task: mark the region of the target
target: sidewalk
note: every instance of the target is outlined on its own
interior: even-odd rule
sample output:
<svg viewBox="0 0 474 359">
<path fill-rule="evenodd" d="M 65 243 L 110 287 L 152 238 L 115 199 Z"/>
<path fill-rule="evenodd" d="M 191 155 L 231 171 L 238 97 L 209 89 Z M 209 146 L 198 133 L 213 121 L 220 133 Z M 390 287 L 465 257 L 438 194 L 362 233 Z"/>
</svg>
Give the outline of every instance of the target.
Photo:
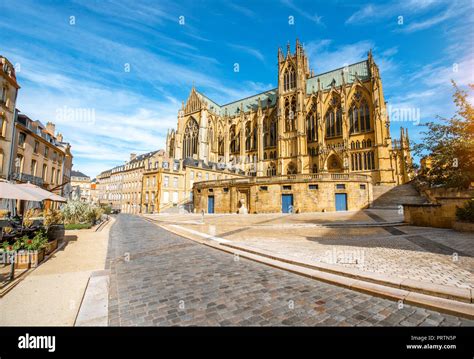
<svg viewBox="0 0 474 359">
<path fill-rule="evenodd" d="M 66 231 L 66 245 L 51 258 L 29 274 L 15 287 L 0 300 L 0 325 L 5 326 L 73 326 L 78 311 L 91 273 L 105 268 L 109 231 L 114 219 L 109 222 L 99 233 L 92 230 L 80 230 Z"/>
<path fill-rule="evenodd" d="M 185 215 L 177 216 L 149 215 L 145 217 L 166 229 L 192 239 L 227 251 L 255 257 L 257 261 L 270 261 L 277 266 L 291 265 L 293 269 L 302 270 L 310 269 L 318 272 L 322 281 L 325 274 L 330 274 L 337 277 L 331 278 L 345 282 L 349 279 L 384 286 L 386 290 L 396 289 L 406 291 L 399 296 L 404 299 L 408 293 L 427 294 L 435 301 L 446 299 L 455 303 L 447 303 L 455 305 L 463 304 L 467 311 L 474 311 L 472 302 L 474 285 L 474 248 L 470 233 L 460 233 L 450 230 L 389 224 L 398 218 L 396 211 L 381 211 L 367 210 L 356 213 L 334 214 L 323 213 L 287 216 L 279 214 L 258 216 L 250 215 L 208 215 L 204 217 L 204 224 L 200 215 Z M 322 223 L 339 223 L 341 226 L 319 225 Z M 353 227 L 355 221 L 363 225 Z M 377 222 L 381 226 L 373 227 L 373 222 Z"/>
</svg>

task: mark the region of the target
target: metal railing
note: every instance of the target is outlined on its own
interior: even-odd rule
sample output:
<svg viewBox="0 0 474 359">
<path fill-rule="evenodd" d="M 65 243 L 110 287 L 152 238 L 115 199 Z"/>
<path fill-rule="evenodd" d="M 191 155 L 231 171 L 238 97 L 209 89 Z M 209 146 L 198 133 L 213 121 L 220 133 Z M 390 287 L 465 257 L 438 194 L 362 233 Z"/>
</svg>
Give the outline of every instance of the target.
<svg viewBox="0 0 474 359">
<path fill-rule="evenodd" d="M 193 184 L 195 188 L 229 185 L 229 186 L 243 184 L 266 184 L 270 183 L 293 182 L 329 181 L 352 181 L 369 182 L 371 178 L 370 175 L 347 173 L 318 173 L 314 174 L 306 174 L 284 175 L 275 176 L 255 177 L 231 179 L 204 181 Z"/>
</svg>

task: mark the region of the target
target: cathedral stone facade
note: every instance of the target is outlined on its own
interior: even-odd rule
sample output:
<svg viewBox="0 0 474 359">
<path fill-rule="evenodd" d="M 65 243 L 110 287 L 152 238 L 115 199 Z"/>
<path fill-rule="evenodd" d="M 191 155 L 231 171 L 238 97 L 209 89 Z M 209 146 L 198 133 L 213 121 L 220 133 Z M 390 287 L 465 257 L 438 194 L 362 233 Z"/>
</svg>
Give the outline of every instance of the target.
<svg viewBox="0 0 474 359">
<path fill-rule="evenodd" d="M 286 55 L 278 49 L 278 87 L 268 91 L 220 106 L 193 87 L 189 96 L 179 112 L 177 129 L 169 132 L 167 138 L 167 150 L 171 157 L 178 159 L 192 158 L 221 166 L 235 166 L 251 177 L 295 176 L 313 174 L 323 175 L 327 173 L 365 176 L 372 185 L 396 185 L 408 182 L 411 178 L 410 166 L 411 162 L 408 133 L 402 130 L 400 138 L 392 141 L 380 73 L 370 51 L 366 60 L 315 76 L 310 70 L 309 61 L 302 46 L 297 40 L 294 54 L 288 45 Z"/>
</svg>

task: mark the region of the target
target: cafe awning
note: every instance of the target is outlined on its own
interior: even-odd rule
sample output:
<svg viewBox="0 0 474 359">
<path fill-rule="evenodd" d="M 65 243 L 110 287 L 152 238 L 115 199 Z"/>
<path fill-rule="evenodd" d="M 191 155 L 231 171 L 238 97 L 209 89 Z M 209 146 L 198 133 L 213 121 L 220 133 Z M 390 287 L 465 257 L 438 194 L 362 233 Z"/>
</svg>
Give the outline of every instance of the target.
<svg viewBox="0 0 474 359">
<path fill-rule="evenodd" d="M 18 184 L 17 186 L 21 187 L 22 189 L 34 194 L 36 194 L 43 197 L 42 201 L 43 200 L 49 200 L 59 202 L 67 202 L 67 199 L 49 191 L 30 183 L 25 183 L 27 184 Z"/>
<path fill-rule="evenodd" d="M 11 183 L 4 181 L 0 181 L 0 199 L 13 199 L 17 200 L 36 201 L 41 201 L 45 198 L 39 194 L 28 190 L 16 184 Z"/>
</svg>

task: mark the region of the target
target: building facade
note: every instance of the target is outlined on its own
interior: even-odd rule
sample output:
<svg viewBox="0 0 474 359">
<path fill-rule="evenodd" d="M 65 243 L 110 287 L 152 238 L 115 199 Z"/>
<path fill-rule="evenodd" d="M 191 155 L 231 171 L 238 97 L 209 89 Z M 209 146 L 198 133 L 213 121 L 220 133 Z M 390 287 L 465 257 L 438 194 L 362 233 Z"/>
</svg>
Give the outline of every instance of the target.
<svg viewBox="0 0 474 359">
<path fill-rule="evenodd" d="M 115 210 L 119 210 L 123 213 L 157 213 L 171 208 L 180 207 L 188 211 L 192 211 L 193 184 L 200 181 L 236 178 L 244 178 L 244 174 L 228 169 L 219 169 L 217 164 L 206 164 L 201 161 L 192 159 L 178 160 L 170 157 L 166 151 L 159 150 L 139 155 L 131 154 L 128 162 L 123 165 L 115 167 L 110 170 L 104 171 L 97 176 L 95 193 L 99 204 L 111 206 Z"/>
<path fill-rule="evenodd" d="M 289 44 L 286 55 L 278 49 L 278 88 L 221 106 L 193 88 L 186 102 L 179 112 L 177 129 L 170 131 L 167 137 L 167 149 L 171 156 L 180 159 L 191 157 L 205 161 L 235 163 L 250 176 L 261 176 L 334 172 L 365 174 L 370 175 L 374 184 L 389 184 L 394 185 L 404 183 L 408 178 L 398 175 L 397 168 L 406 168 L 406 162 L 411 160 L 409 149 L 404 144 L 408 135 L 400 139 L 401 147 L 393 147 L 379 70 L 370 52 L 366 60 L 316 76 L 309 69 L 309 62 L 302 45 L 297 42 L 295 52 L 291 53 Z"/>
<path fill-rule="evenodd" d="M 70 177 L 73 157 L 70 150 L 71 148 L 70 144 L 64 141 L 62 135 L 55 133 L 55 125 L 49 121 L 45 126 L 39 121 L 32 120 L 27 116 L 20 113 L 17 117 L 14 130 L 13 143 L 12 160 L 13 164 L 11 168 L 10 179 L 20 182 L 29 182 L 61 195 L 66 195 L 65 188 L 69 181 Z"/>
<path fill-rule="evenodd" d="M 13 150 L 13 133 L 15 117 L 16 102 L 18 91 L 20 87 L 17 83 L 14 66 L 4 57 L 0 55 L 0 178 L 4 179 L 8 179 L 12 162 L 12 158 L 11 154 Z"/>
<path fill-rule="evenodd" d="M 205 163 L 202 161 L 189 158 L 185 160 L 177 160 L 170 157 L 164 150 L 158 151 L 147 161 L 143 178 L 142 207 L 142 213 L 154 213 L 161 212 L 170 208 L 177 207 L 187 211 L 193 211 L 193 187 L 195 183 L 213 180 L 225 180 L 235 178 L 246 178 L 243 174 L 225 168 L 219 169 L 216 163 Z"/>
<path fill-rule="evenodd" d="M 167 149 L 170 155 L 178 159 L 192 158 L 227 166 L 236 166 L 251 177 L 295 176 L 313 174 L 345 174 L 356 180 L 365 175 L 373 185 L 398 185 L 409 181 L 412 175 L 409 169 L 411 162 L 408 134 L 403 131 L 399 140 L 391 141 L 390 128 L 379 70 L 370 51 L 366 60 L 315 76 L 309 68 L 309 61 L 301 44 L 297 40 L 295 52 L 292 54 L 289 44 L 285 56 L 282 50 L 278 49 L 278 87 L 256 95 L 224 105 L 219 105 L 193 87 L 188 98 L 179 111 L 177 129 L 169 131 L 167 138 Z M 233 201 L 245 201 L 245 195 Z M 335 197 L 335 191 L 331 191 L 331 198 Z M 330 203 L 323 207 L 334 208 Z M 357 208 L 368 205 L 360 203 Z M 199 192 L 194 191 L 195 199 Z"/>
<path fill-rule="evenodd" d="M 71 171 L 71 176 L 70 180 L 71 188 L 71 193 L 70 198 L 74 200 L 79 200 L 83 202 L 92 203 L 91 192 L 91 184 L 92 186 L 91 178 L 85 174 L 79 171 Z"/>
</svg>

